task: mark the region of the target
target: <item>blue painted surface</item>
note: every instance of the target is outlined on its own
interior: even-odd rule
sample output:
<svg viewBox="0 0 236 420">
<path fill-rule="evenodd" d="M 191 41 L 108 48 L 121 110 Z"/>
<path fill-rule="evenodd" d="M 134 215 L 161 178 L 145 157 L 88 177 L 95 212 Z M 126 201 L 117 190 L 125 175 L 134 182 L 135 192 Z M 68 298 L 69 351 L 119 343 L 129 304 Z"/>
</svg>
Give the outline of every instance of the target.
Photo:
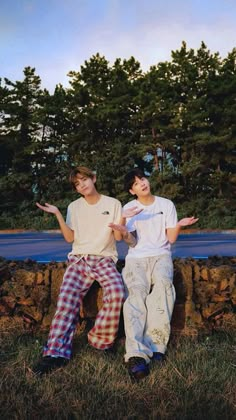
<svg viewBox="0 0 236 420">
<path fill-rule="evenodd" d="M 20 260 L 31 259 L 39 262 L 60 261 L 66 261 L 67 255 L 71 249 L 71 244 L 66 243 L 60 233 L 51 231 L 53 232 L 33 232 L 11 233 L 0 233 L 0 256 L 12 260 Z M 222 232 L 204 233 L 198 232 L 194 233 L 180 234 L 177 241 L 172 247 L 172 253 L 173 257 L 177 257 L 184 258 L 188 257 L 199 258 L 206 258 L 209 256 L 236 256 L 236 232 Z M 122 241 L 117 243 L 118 254 L 120 259 L 124 259 L 127 253 L 127 245 Z"/>
</svg>

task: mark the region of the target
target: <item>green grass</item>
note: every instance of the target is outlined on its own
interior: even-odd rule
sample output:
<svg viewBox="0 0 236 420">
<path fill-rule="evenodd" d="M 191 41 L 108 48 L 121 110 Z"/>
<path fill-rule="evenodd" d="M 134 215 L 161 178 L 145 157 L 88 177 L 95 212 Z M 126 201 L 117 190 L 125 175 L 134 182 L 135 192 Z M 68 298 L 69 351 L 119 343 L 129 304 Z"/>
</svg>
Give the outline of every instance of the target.
<svg viewBox="0 0 236 420">
<path fill-rule="evenodd" d="M 0 385 L 0 420 L 63 419 L 123 419 L 128 420 L 141 419 L 191 419 L 224 420 L 236 418 L 236 343 L 235 332 L 219 331 L 210 336 L 195 339 L 184 337 L 173 338 L 169 343 L 167 362 L 162 366 L 151 364 L 151 374 L 139 384 L 131 384 L 123 361 L 124 347 L 120 342 L 116 357 L 106 356 L 88 347 L 84 332 L 74 338 L 74 357 L 66 367 L 41 378 L 36 377 L 31 373 L 31 368 L 41 355 L 41 348 L 46 336 L 41 334 L 23 330 L 13 319 L 10 324 L 2 325 L 0 339 L 1 350 Z"/>
</svg>

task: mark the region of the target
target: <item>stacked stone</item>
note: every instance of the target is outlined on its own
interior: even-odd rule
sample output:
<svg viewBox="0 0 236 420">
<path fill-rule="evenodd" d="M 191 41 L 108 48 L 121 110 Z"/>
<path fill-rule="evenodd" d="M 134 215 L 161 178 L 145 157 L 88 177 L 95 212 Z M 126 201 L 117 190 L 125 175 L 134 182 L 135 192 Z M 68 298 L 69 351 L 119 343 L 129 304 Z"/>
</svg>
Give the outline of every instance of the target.
<svg viewBox="0 0 236 420">
<path fill-rule="evenodd" d="M 236 257 L 210 257 L 206 260 L 197 260 L 189 258 L 174 260 L 174 283 L 176 291 L 176 302 L 172 319 L 172 331 L 181 334 L 197 334 L 201 331 L 208 331 L 214 328 L 223 326 L 227 323 L 232 322 L 236 323 Z M 66 263 L 52 263 L 44 264 L 29 260 L 23 261 L 10 261 L 0 258 L 0 323 L 3 318 L 21 317 L 24 325 L 31 328 L 48 329 L 54 314 L 59 290 L 66 267 Z M 102 304 L 102 291 L 96 281 L 83 301 L 80 311 L 81 320 L 89 320 L 94 319 Z M 124 262 L 119 260 L 117 269 L 122 270 Z"/>
</svg>

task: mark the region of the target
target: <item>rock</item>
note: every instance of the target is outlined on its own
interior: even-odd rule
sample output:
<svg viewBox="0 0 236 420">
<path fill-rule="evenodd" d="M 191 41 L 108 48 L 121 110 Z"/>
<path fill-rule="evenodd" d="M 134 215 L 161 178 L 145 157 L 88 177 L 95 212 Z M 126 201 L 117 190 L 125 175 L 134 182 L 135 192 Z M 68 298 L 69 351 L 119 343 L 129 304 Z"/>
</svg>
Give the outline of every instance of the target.
<svg viewBox="0 0 236 420">
<path fill-rule="evenodd" d="M 200 272 L 200 276 L 202 280 L 207 281 L 211 280 L 210 279 L 210 272 L 208 268 L 207 267 L 203 267 Z"/>
<path fill-rule="evenodd" d="M 16 301 L 13 297 L 9 296 L 2 296 L 4 297 L 0 298 L 0 316 L 12 315 L 16 306 Z"/>
<path fill-rule="evenodd" d="M 212 283 L 199 282 L 195 284 L 194 293 L 194 299 L 196 303 L 204 304 L 210 301 L 211 301 L 212 296 L 215 294 L 216 290 L 216 285 Z"/>
<path fill-rule="evenodd" d="M 178 303 L 184 302 L 184 301 L 193 299 L 192 298 L 193 290 L 193 288 L 192 274 L 193 276 L 192 267 L 190 264 L 186 263 L 179 262 L 177 261 L 175 265 L 174 276 L 174 284 L 176 291 L 177 299 Z"/>
<path fill-rule="evenodd" d="M 232 292 L 231 295 L 231 301 L 234 306 L 236 306 L 236 287 L 235 287 Z"/>
<path fill-rule="evenodd" d="M 223 291 L 228 288 L 229 284 L 229 280 L 226 278 L 222 280 L 221 280 L 218 285 L 218 288 L 219 292 Z"/>
<path fill-rule="evenodd" d="M 102 296 L 103 298 L 102 290 L 98 283 L 94 282 L 92 286 L 86 295 L 81 306 L 80 311 L 80 316 L 83 318 L 95 318 L 97 313 L 101 309 L 102 305 Z"/>
<path fill-rule="evenodd" d="M 193 281 L 197 282 L 198 281 L 199 281 L 201 277 L 201 273 L 199 265 L 198 266 L 197 262 L 194 262 L 193 265 Z"/>
<path fill-rule="evenodd" d="M 60 288 L 62 283 L 63 277 L 65 270 L 64 268 L 56 268 L 52 270 L 51 275 L 51 296 L 50 294 L 51 305 L 56 306 L 58 296 Z"/>
<path fill-rule="evenodd" d="M 31 271 L 28 271 L 24 269 L 20 269 L 15 271 L 14 277 L 15 281 L 20 284 L 26 286 L 33 286 L 36 282 L 36 273 Z"/>
<path fill-rule="evenodd" d="M 230 300 L 230 297 L 228 297 L 224 295 L 215 294 L 214 296 L 213 294 L 211 301 L 214 302 L 225 302 Z"/>
<path fill-rule="evenodd" d="M 5 281 L 10 279 L 11 275 L 11 273 L 8 266 L 7 262 L 3 259 L 1 259 L 0 262 L 0 284 L 3 284 Z"/>
<path fill-rule="evenodd" d="M 226 258 L 214 257 L 206 260 L 195 260 L 190 258 L 174 260 L 174 284 L 176 291 L 176 302 L 172 318 L 172 329 L 179 334 L 195 335 L 200 331 L 204 331 L 224 325 L 224 319 L 228 320 L 231 315 L 230 322 L 236 318 L 235 310 L 236 302 L 236 276 L 235 272 L 236 258 Z M 0 257 L 0 311 L 1 319 L 8 317 L 17 318 L 22 317 L 24 325 L 33 328 L 49 329 L 56 307 L 58 295 L 67 263 L 60 263 L 52 262 L 47 264 L 37 263 L 31 260 L 23 261 L 6 261 Z M 82 303 L 80 309 L 80 319 L 93 322 L 97 313 L 102 306 L 103 293 L 98 283 L 94 282 Z M 124 261 L 118 261 L 117 267 L 121 272 L 124 265 Z"/>
<path fill-rule="evenodd" d="M 219 314 L 223 314 L 226 308 L 225 304 L 220 302 L 218 303 L 209 303 L 208 305 L 204 305 L 202 308 L 202 313 L 203 317 L 209 320 L 211 318 L 213 318 L 219 315 Z"/>
<path fill-rule="evenodd" d="M 221 282 L 222 280 L 226 281 L 235 271 L 233 267 L 226 265 L 222 265 L 222 266 L 210 268 L 209 270 L 211 281 L 216 282 Z"/>
</svg>

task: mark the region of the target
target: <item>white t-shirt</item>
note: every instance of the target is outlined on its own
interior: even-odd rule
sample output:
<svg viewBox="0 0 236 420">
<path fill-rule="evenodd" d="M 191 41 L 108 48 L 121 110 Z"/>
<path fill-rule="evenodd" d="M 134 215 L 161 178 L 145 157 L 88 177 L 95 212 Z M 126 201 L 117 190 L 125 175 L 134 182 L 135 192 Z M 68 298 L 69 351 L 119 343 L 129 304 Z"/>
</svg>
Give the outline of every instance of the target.
<svg viewBox="0 0 236 420">
<path fill-rule="evenodd" d="M 137 200 L 133 200 L 125 205 L 124 209 L 135 206 L 143 209 L 143 211 L 137 215 L 131 218 L 128 218 L 126 226 L 129 232 L 136 231 L 137 237 L 137 243 L 135 247 L 129 248 L 127 258 L 132 258 L 150 257 L 165 254 L 171 254 L 171 247 L 166 234 L 166 229 L 175 227 L 177 223 L 177 214 L 173 202 L 165 198 L 155 196 L 155 201 L 150 205 L 146 206 L 142 204 Z"/>
<path fill-rule="evenodd" d="M 88 255 L 111 256 L 115 261 L 117 257 L 116 243 L 112 229 L 107 225 L 110 223 L 119 223 L 122 209 L 121 204 L 117 199 L 102 195 L 100 199 L 96 204 L 91 205 L 82 197 L 69 204 L 67 211 L 66 223 L 74 232 L 74 240 L 71 254 L 76 255 Z"/>
</svg>

